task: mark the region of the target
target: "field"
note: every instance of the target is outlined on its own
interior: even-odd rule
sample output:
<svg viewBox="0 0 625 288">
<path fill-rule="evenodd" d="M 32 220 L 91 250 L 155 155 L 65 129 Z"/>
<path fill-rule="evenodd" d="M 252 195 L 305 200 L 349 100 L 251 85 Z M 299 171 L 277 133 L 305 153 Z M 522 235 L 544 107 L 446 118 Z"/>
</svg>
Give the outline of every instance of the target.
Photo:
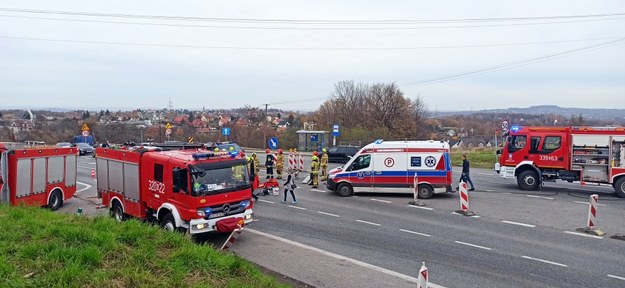
<svg viewBox="0 0 625 288">
<path fill-rule="evenodd" d="M 483 168 L 490 169 L 494 168 L 495 163 L 497 159 L 494 148 L 475 148 L 473 149 L 464 149 L 460 150 L 454 149 L 451 154 L 453 166 L 461 166 L 462 162 L 461 155 L 466 154 L 472 168 Z"/>
<path fill-rule="evenodd" d="M 234 255 L 220 252 L 209 246 L 195 244 L 186 236 L 179 233 L 168 233 L 160 228 L 136 221 L 128 221 L 120 224 L 108 217 L 89 218 L 52 212 L 45 209 L 25 207 L 12 207 L 0 205 L 0 268 L 0 287 L 286 287 L 245 260 Z"/>
</svg>

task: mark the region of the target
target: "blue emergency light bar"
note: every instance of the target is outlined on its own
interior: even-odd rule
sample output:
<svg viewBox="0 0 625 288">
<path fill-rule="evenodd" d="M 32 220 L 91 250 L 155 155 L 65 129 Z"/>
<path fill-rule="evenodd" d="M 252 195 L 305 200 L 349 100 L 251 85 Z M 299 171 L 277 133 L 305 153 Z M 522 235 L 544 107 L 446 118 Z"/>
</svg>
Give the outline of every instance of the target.
<svg viewBox="0 0 625 288">
<path fill-rule="evenodd" d="M 192 157 L 197 160 L 200 159 L 206 159 L 214 156 L 214 153 L 196 153 L 192 154 Z"/>
<path fill-rule="evenodd" d="M 510 130 L 510 131 L 515 132 L 517 132 L 521 130 L 523 128 L 520 126 L 512 126 Z"/>
<path fill-rule="evenodd" d="M 374 143 L 377 144 L 382 144 L 384 140 L 382 139 L 377 139 L 377 141 L 376 139 Z"/>
</svg>

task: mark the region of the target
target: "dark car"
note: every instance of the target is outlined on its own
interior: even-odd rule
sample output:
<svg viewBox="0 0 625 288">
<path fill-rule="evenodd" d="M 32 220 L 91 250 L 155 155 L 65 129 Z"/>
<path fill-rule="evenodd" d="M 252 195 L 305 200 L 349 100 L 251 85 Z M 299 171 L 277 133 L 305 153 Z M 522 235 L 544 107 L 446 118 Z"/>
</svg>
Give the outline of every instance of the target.
<svg viewBox="0 0 625 288">
<path fill-rule="evenodd" d="M 84 155 L 93 154 L 95 149 L 87 143 L 77 143 L 74 145 L 78 148 L 79 152 L 79 155 Z"/>
<path fill-rule="evenodd" d="M 332 148 L 328 150 L 328 161 L 330 162 L 347 163 L 351 157 L 355 155 L 359 150 L 361 148 L 354 146 L 338 146 Z"/>
</svg>

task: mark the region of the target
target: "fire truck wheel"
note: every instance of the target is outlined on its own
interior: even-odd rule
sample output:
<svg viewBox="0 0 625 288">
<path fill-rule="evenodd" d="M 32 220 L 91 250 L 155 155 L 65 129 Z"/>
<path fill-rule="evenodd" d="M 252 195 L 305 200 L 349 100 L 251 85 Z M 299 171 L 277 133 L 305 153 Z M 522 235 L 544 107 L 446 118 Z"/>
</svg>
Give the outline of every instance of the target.
<svg viewBox="0 0 625 288">
<path fill-rule="evenodd" d="M 353 191 L 352 187 L 348 184 L 347 183 L 343 183 L 339 185 L 336 191 L 337 191 L 338 195 L 342 197 L 348 197 L 353 195 Z"/>
<path fill-rule="evenodd" d="M 422 184 L 418 186 L 418 198 L 423 199 L 427 199 L 431 198 L 434 192 L 431 186 Z"/>
<path fill-rule="evenodd" d="M 619 197 L 624 198 L 625 198 L 625 177 L 622 176 L 615 182 L 614 187 L 616 193 Z"/>
<path fill-rule="evenodd" d="M 49 198 L 48 207 L 50 210 L 55 211 L 62 207 L 63 202 L 61 194 L 59 190 L 54 190 L 51 194 Z"/>
<path fill-rule="evenodd" d="M 113 206 L 112 212 L 113 216 L 116 221 L 121 222 L 126 220 L 126 217 L 123 211 L 123 209 L 119 202 L 115 202 L 115 203 Z"/>
<path fill-rule="evenodd" d="M 174 216 L 170 213 L 168 213 L 161 219 L 160 223 L 162 228 L 168 231 L 174 232 L 177 230 L 176 227 Z"/>
<path fill-rule="evenodd" d="M 534 171 L 530 170 L 525 170 L 527 171 L 523 171 L 519 174 L 517 179 L 518 185 L 522 190 L 536 190 L 540 187 L 540 182 L 538 178 L 538 174 Z"/>
</svg>

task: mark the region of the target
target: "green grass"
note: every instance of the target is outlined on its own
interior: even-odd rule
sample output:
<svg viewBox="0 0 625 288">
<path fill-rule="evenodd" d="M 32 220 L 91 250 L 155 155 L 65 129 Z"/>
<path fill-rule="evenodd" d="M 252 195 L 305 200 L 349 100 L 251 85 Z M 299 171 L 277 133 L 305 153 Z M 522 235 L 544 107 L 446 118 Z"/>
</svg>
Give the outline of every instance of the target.
<svg viewBox="0 0 625 288">
<path fill-rule="evenodd" d="M 467 149 L 459 150 L 455 149 L 451 151 L 452 165 L 455 166 L 461 166 L 462 162 L 461 155 L 466 154 L 472 168 L 481 168 L 492 169 L 497 161 L 496 153 L 494 148 L 475 148 L 473 149 Z"/>
<path fill-rule="evenodd" d="M 10 207 L 6 205 L 0 205 L 0 287 L 268 287 L 288 287 L 272 277 L 264 274 L 255 266 L 243 259 L 231 254 L 222 253 L 209 246 L 194 244 L 189 238 L 177 233 L 169 233 L 156 227 L 135 221 L 119 223 L 107 217 L 88 218 L 52 212 L 45 209 L 29 207 Z"/>
</svg>

